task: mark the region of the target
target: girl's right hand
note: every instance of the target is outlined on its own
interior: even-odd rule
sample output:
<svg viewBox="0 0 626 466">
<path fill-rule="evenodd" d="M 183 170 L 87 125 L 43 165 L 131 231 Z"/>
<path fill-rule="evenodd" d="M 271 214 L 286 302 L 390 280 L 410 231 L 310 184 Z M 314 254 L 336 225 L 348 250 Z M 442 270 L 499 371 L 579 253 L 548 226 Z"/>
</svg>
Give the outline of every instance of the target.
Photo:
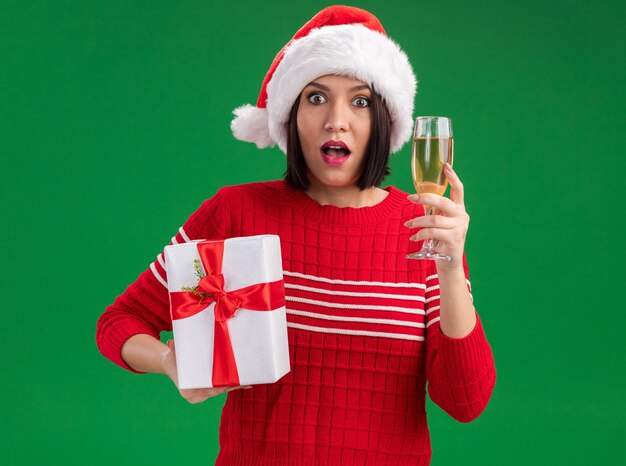
<svg viewBox="0 0 626 466">
<path fill-rule="evenodd" d="M 221 387 L 209 388 L 187 389 L 178 389 L 182 397 L 191 403 L 199 403 L 204 401 L 207 399 L 217 395 L 238 389 L 249 389 L 253 386 L 237 386 L 233 387 Z M 178 383 L 175 352 L 175 345 L 173 340 L 168 340 L 166 344 L 167 344 L 169 350 L 165 353 L 163 361 L 165 372 L 178 388 Z"/>
</svg>

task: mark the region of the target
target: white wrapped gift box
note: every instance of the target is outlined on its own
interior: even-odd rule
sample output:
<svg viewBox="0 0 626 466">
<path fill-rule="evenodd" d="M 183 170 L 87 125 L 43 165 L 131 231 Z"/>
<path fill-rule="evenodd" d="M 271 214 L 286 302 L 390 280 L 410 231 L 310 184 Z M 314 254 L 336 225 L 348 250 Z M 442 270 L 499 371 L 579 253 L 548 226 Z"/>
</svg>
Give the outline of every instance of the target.
<svg viewBox="0 0 626 466">
<path fill-rule="evenodd" d="M 218 248 L 215 243 L 224 244 L 221 268 L 225 294 L 236 296 L 238 291 L 256 285 L 273 284 L 274 296 L 283 295 L 269 305 L 270 310 L 246 309 L 245 302 L 235 311 L 234 316 L 225 320 L 236 367 L 236 376 L 240 385 L 273 383 L 289 372 L 290 367 L 284 294 L 282 263 L 279 238 L 274 234 L 226 239 L 222 241 L 197 241 L 165 247 L 165 258 L 177 363 L 179 388 L 202 388 L 229 385 L 220 382 L 221 378 L 217 374 L 223 365 L 218 363 L 214 375 L 214 359 L 221 354 L 214 354 L 216 325 L 221 325 L 216 320 L 215 308 L 218 297 L 210 296 L 200 296 L 183 288 L 198 285 L 199 280 L 193 260 L 199 260 L 204 275 L 215 275 L 214 265 L 203 265 L 198 245 L 210 243 Z M 181 318 L 171 304 L 179 302 L 182 295 L 173 296 L 174 293 L 187 293 L 186 299 L 195 298 L 193 312 Z M 280 307 L 272 308 L 274 302 L 278 302 Z"/>
</svg>

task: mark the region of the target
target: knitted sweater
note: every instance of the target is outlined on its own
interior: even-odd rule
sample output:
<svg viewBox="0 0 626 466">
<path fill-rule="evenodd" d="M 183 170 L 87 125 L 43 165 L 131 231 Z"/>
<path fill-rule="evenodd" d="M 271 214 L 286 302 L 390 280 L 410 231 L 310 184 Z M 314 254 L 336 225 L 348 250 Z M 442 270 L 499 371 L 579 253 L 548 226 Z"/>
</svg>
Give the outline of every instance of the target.
<svg viewBox="0 0 626 466">
<path fill-rule="evenodd" d="M 432 454 L 425 410 L 426 384 L 431 399 L 457 421 L 468 422 L 477 417 L 486 406 L 495 383 L 494 361 L 479 318 L 470 334 L 460 339 L 446 337 L 439 329 L 439 285 L 434 261 L 407 260 L 405 256 L 422 245 L 409 241 L 410 231 L 403 223 L 424 213 L 422 207 L 407 200 L 407 194 L 393 187 L 385 188 L 389 195 L 376 206 L 361 208 L 323 207 L 302 192 L 291 189 L 283 180 L 222 188 L 192 215 L 171 241 L 176 244 L 196 239 L 214 239 L 272 233 L 280 236 L 284 272 L 291 371 L 277 382 L 228 393 L 221 419 L 217 465 L 428 465 Z M 158 338 L 161 331 L 171 329 L 163 254 L 159 254 L 154 262 L 100 317 L 97 327 L 97 344 L 103 354 L 117 364 L 133 372 L 120 356 L 122 344 L 131 336 L 142 332 Z M 468 286 L 467 263 L 463 260 Z"/>
</svg>

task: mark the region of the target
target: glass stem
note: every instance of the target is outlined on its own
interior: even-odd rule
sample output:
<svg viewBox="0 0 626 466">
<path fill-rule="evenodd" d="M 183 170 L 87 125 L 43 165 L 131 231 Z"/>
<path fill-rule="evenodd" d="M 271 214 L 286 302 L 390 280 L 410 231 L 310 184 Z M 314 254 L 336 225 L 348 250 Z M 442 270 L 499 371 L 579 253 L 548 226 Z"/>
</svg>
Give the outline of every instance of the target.
<svg viewBox="0 0 626 466">
<path fill-rule="evenodd" d="M 429 239 L 424 240 L 422 250 L 426 250 L 434 252 L 436 244 L 434 240 L 431 238 L 427 238 Z M 426 215 L 434 215 L 435 211 L 435 209 L 430 206 L 424 205 Z"/>
<path fill-rule="evenodd" d="M 425 240 L 423 245 L 422 250 L 431 251 L 435 250 L 434 249 L 434 243 L 432 238 L 430 238 Z"/>
</svg>

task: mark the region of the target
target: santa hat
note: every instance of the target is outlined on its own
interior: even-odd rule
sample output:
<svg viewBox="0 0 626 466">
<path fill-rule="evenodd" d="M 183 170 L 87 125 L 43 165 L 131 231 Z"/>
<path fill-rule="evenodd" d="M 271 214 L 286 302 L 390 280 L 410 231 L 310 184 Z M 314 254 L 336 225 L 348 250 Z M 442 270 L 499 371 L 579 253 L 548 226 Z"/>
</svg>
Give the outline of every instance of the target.
<svg viewBox="0 0 626 466">
<path fill-rule="evenodd" d="M 304 87 L 320 76 L 331 74 L 351 76 L 370 85 L 374 91 L 380 95 L 388 108 L 392 122 L 390 151 L 397 152 L 411 136 L 413 125 L 413 101 L 416 89 L 416 80 L 411 66 L 406 55 L 395 42 L 388 38 L 379 20 L 368 11 L 346 6 L 331 6 L 319 12 L 298 31 L 276 56 L 263 81 L 256 106 L 245 105 L 234 110 L 235 117 L 230 126 L 235 137 L 243 141 L 254 142 L 260 149 L 277 144 L 286 154 L 287 138 L 286 124 L 293 104 Z"/>
</svg>

